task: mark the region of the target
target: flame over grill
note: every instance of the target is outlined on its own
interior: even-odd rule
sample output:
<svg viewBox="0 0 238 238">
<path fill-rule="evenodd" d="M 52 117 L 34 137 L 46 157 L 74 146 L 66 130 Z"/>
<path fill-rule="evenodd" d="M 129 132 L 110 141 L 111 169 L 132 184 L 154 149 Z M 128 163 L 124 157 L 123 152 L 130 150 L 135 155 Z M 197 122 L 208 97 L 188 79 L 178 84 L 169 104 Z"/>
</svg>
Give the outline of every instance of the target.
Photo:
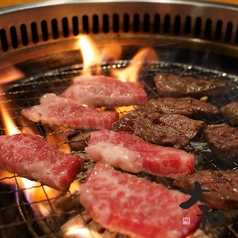
<svg viewBox="0 0 238 238">
<path fill-rule="evenodd" d="M 3 83 L 0 95 L 1 113 L 1 134 L 10 135 L 22 132 L 39 135 L 49 143 L 66 153 L 79 154 L 83 156 L 85 160 L 85 168 L 83 172 L 79 174 L 71 186 L 68 192 L 63 194 L 53 189 L 6 172 L 0 170 L 0 183 L 13 186 L 13 190 L 7 192 L 15 195 L 16 199 L 15 207 L 19 210 L 22 218 L 21 223 L 24 227 L 26 224 L 30 232 L 29 237 L 32 235 L 36 237 L 56 237 L 60 236 L 67 237 L 125 237 L 105 230 L 95 223 L 79 203 L 80 188 L 93 163 L 84 152 L 84 147 L 86 146 L 89 133 L 88 131 L 77 131 L 61 127 L 52 127 L 38 123 L 33 123 L 22 117 L 20 113 L 21 109 L 37 104 L 39 99 L 44 93 L 51 92 L 59 94 L 71 83 L 72 77 L 80 74 L 91 75 L 100 74 L 111 75 L 116 77 L 123 81 L 140 81 L 144 86 L 149 98 L 158 96 L 153 84 L 153 76 L 160 72 L 170 72 L 178 75 L 201 76 L 207 78 L 217 78 L 220 80 L 229 82 L 228 84 L 230 95 L 230 100 L 237 100 L 238 81 L 236 76 L 217 71 L 185 64 L 175 63 L 170 63 L 159 61 L 158 55 L 154 49 L 147 47 L 142 48 L 138 53 L 128 60 L 121 60 L 123 51 L 121 45 L 116 41 L 111 41 L 105 47 L 101 48 L 91 39 L 83 35 L 78 38 L 78 48 L 81 50 L 83 58 L 83 64 L 77 64 L 41 73 L 25 79 L 23 73 L 12 66 L 7 67 L 10 73 L 5 74 L 4 79 L 0 80 Z M 185 149 L 194 153 L 197 157 L 196 170 L 208 168 L 219 170 L 223 170 L 223 166 L 214 161 L 211 153 L 203 141 L 191 143 Z M 169 187 L 170 183 L 168 180 L 147 175 L 147 179 L 161 183 Z M 136 108 L 133 106 L 115 108 L 121 115 Z M 233 235 L 237 235 L 233 228 L 234 220 L 231 219 L 228 229 Z M 212 102 L 216 105 L 224 105 L 227 101 L 221 97 L 220 101 Z M 0 226 L 2 230 L 13 227 L 15 224 L 5 224 Z M 204 235 L 200 230 L 192 237 L 201 237 Z M 0 211 L 2 213 L 9 208 L 2 207 Z M 11 82 L 21 77 L 22 81 Z M 235 217 L 237 212 L 233 211 L 231 216 Z M 221 122 L 223 118 L 217 118 L 217 122 Z M 234 164 L 233 169 L 236 169 L 238 165 Z M 213 231 L 211 227 L 210 233 L 220 231 Z M 0 191 L 0 195 L 7 193 Z"/>
<path fill-rule="evenodd" d="M 76 132 L 70 129 L 61 127 L 50 127 L 46 125 L 36 124 L 29 121 L 20 115 L 20 111 L 21 105 L 16 106 L 20 108 L 11 109 L 16 102 L 12 103 L 12 100 L 7 97 L 12 94 L 30 93 L 26 102 L 33 106 L 36 100 L 40 95 L 35 98 L 34 92 L 30 89 L 34 84 L 38 80 L 23 82 L 22 86 L 31 87 L 21 91 L 9 89 L 11 91 L 8 96 L 2 88 L 1 99 L 1 111 L 3 134 L 10 135 L 21 133 L 36 134 L 43 137 L 48 143 L 67 153 L 74 153 L 71 146 L 76 137 L 75 147 L 86 140 L 83 136 L 88 136 L 87 132 Z M 112 44 L 100 50 L 92 40 L 86 36 L 81 36 L 79 39 L 79 48 L 81 49 L 83 57 L 83 64 L 82 68 L 74 69 L 70 69 L 70 73 L 65 79 L 69 85 L 71 78 L 71 74 L 74 70 L 83 75 L 101 74 L 105 68 L 111 70 L 111 75 L 115 76 L 123 81 L 138 81 L 137 76 L 141 67 L 150 64 L 158 59 L 157 55 L 152 48 L 143 48 L 130 62 L 126 67 L 119 63 L 102 67 L 102 62 L 117 62 L 120 58 L 121 47 L 116 43 Z M 22 193 L 36 216 L 48 219 L 52 216 L 59 220 L 63 209 L 58 207 L 62 201 L 62 205 L 78 197 L 80 190 L 81 182 L 77 178 L 70 186 L 68 193 L 64 194 L 47 186 L 42 186 L 40 183 L 23 178 L 17 177 L 19 176 L 11 174 L 7 175 L 13 179 L 9 182 L 6 176 L 7 172 L 1 170 L 1 179 L 4 183 L 17 184 L 19 191 L 16 191 L 18 198 L 20 193 Z M 58 232 L 62 232 L 64 237 L 101 237 L 101 235 L 95 231 L 91 231 L 85 226 L 85 222 L 81 216 L 77 219 L 73 218 L 62 227 Z M 13 81 L 24 75 L 19 73 L 19 70 L 15 70 L 11 78 L 7 77 L 7 80 Z M 119 107 L 115 109 L 121 113 L 135 109 L 134 105 L 126 107 Z M 12 88 L 21 86 L 21 82 L 14 85 Z M 38 83 L 39 86 L 42 83 L 47 85 L 47 82 Z M 22 94 L 19 99 L 24 101 Z M 68 140 L 71 136 L 74 140 Z M 57 74 L 53 76 L 57 79 Z M 6 80 L 1 80 L 4 84 Z M 54 91 L 57 87 L 53 86 Z M 77 212 L 80 214 L 80 210 Z M 65 85 L 62 89 L 66 87 Z"/>
</svg>

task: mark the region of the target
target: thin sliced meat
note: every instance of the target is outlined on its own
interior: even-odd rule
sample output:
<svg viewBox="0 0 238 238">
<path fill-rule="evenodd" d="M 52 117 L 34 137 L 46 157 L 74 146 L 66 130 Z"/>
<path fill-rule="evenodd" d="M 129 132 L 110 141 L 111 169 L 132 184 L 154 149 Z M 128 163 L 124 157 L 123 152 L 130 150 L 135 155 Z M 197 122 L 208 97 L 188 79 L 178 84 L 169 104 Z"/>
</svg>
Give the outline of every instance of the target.
<svg viewBox="0 0 238 238">
<path fill-rule="evenodd" d="M 77 173 L 81 171 L 83 164 L 83 159 L 78 156 L 74 156 L 69 154 L 66 154 L 57 150 L 52 146 L 48 144 L 41 138 L 39 136 L 26 134 L 22 133 L 23 134 L 19 134 L 8 136 L 0 136 L 0 167 L 4 170 L 6 170 L 11 173 L 15 173 L 22 177 L 32 180 L 37 181 L 41 183 L 51 187 L 62 191 L 66 191 L 71 183 L 76 177 Z"/>
<path fill-rule="evenodd" d="M 163 98 L 155 98 L 151 99 L 143 106 L 143 110 L 147 111 L 148 112 L 156 112 L 164 114 L 177 114 L 186 116 L 190 118 L 200 119 L 209 118 L 213 116 L 213 115 L 217 115 L 219 112 L 217 107 L 209 103 L 193 98 L 189 97 L 175 98 L 170 97 L 167 97 Z"/>
<path fill-rule="evenodd" d="M 95 130 L 104 129 L 111 129 L 112 123 L 118 120 L 119 116 L 117 112 L 111 111 L 100 111 L 94 108 L 81 105 L 79 105 L 70 99 L 59 97 L 54 94 L 46 94 L 40 100 L 41 104 L 28 108 L 22 110 L 22 115 L 31 120 L 35 122 L 40 122 L 45 123 L 51 125 L 63 126 L 67 128 L 86 129 L 97 129 Z"/>
<path fill-rule="evenodd" d="M 168 146 L 172 146 L 178 148 L 182 147 L 186 145 L 195 137 L 202 131 L 206 124 L 204 121 L 196 120 L 191 119 L 185 116 L 177 114 L 162 114 L 155 112 L 148 112 L 144 110 L 137 110 L 126 114 L 113 124 L 112 129 L 119 132 L 124 133 L 133 134 L 151 143 L 159 145 Z"/>
<path fill-rule="evenodd" d="M 86 153 L 95 161 L 99 161 L 101 160 L 115 167 L 120 168 L 126 171 L 134 173 L 145 172 L 156 175 L 174 178 L 185 176 L 193 172 L 194 170 L 194 155 L 179 149 L 154 145 L 147 142 L 136 136 L 105 130 L 92 132 L 88 145 L 85 149 Z"/>
<path fill-rule="evenodd" d="M 82 188 L 80 196 L 80 202 L 97 222 L 106 228 L 119 233 L 139 238 L 159 238 L 163 237 L 170 238 L 183 238 L 190 234 L 198 227 L 198 221 L 200 218 L 196 215 L 201 213 L 197 203 L 188 209 L 183 209 L 179 207 L 180 203 L 187 201 L 191 197 L 175 190 L 170 190 L 160 184 L 153 183 L 143 178 L 139 178 L 133 175 L 122 173 L 113 169 L 110 165 L 98 162 L 93 169 L 87 178 L 85 183 Z M 190 225 L 183 225 L 183 218 L 190 218 Z"/>
<path fill-rule="evenodd" d="M 70 98 L 77 102 L 77 103 L 90 105 L 93 106 L 121 106 L 136 105 L 140 105 L 144 104 L 147 100 L 147 95 L 143 88 L 141 84 L 132 82 L 123 82 L 115 78 L 105 76 L 101 75 L 102 76 L 79 76 L 74 78 L 74 83 L 70 86 L 62 93 L 62 97 Z"/>
<path fill-rule="evenodd" d="M 204 96 L 218 96 L 226 94 L 226 83 L 213 79 L 208 79 L 188 77 L 180 77 L 180 76 L 168 73 L 158 73 L 154 78 L 154 83 L 155 81 L 157 91 L 161 97 L 193 97 L 198 98 Z"/>
<path fill-rule="evenodd" d="M 206 201 L 209 207 L 217 209 L 225 210 L 238 209 L 238 171 L 222 171 L 206 170 L 202 170 L 204 171 L 199 171 L 185 177 L 176 179 L 173 183 L 173 185 L 180 188 L 184 190 L 190 190 L 194 188 L 194 182 L 196 181 L 200 183 L 203 190 L 208 190 L 211 192 L 203 192 L 202 195 Z"/>
</svg>

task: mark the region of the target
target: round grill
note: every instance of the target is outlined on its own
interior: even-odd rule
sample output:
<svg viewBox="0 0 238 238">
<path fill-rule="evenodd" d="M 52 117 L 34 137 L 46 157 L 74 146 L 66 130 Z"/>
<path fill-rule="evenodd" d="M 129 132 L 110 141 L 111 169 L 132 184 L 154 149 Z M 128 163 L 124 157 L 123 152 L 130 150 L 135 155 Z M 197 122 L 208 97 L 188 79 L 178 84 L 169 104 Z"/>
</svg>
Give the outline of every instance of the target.
<svg viewBox="0 0 238 238">
<path fill-rule="evenodd" d="M 93 164 L 84 151 L 89 134 L 87 131 L 78 131 L 57 127 L 52 128 L 43 124 L 30 122 L 23 118 L 20 113 L 22 109 L 39 103 L 39 97 L 48 92 L 59 94 L 71 83 L 71 77 L 82 74 L 82 61 L 81 50 L 78 45 L 78 37 L 82 34 L 90 35 L 98 44 L 100 48 L 114 40 L 122 46 L 122 55 L 121 60 L 104 62 L 99 66 L 101 71 L 104 75 L 110 75 L 112 68 L 126 68 L 139 48 L 146 46 L 152 47 L 157 53 L 160 60 L 143 67 L 137 78 L 144 86 L 149 98 L 158 97 L 152 77 L 161 72 L 167 72 L 182 76 L 191 76 L 197 78 L 214 78 L 228 83 L 228 97 L 217 97 L 209 98 L 210 102 L 220 108 L 229 102 L 238 100 L 238 74 L 237 69 L 238 57 L 237 8 L 233 6 L 208 3 L 191 3 L 179 1 L 154 1 L 146 2 L 128 1 L 110 1 L 106 3 L 98 1 L 70 1 L 60 4 L 55 0 L 48 3 L 39 3 L 3 9 L 0 14 L 1 27 L 0 32 L 0 70 L 4 70 L 8 65 L 12 65 L 24 72 L 25 76 L 22 80 L 2 85 L 2 91 L 0 95 L 0 106 L 7 105 L 7 110 L 21 132 L 30 130 L 41 136 L 52 145 L 58 148 L 65 148 L 73 154 L 83 156 L 85 160 L 85 170 L 77 176 L 76 180 L 82 185 Z M 63 237 L 63 226 L 74 219 L 85 224 L 92 231 L 96 231 L 103 237 L 127 237 L 106 230 L 92 220 L 79 203 L 79 191 L 49 197 L 45 188 L 41 185 L 37 186 L 44 194 L 43 198 L 34 202 L 30 202 L 25 195 L 26 190 L 32 190 L 36 187 L 22 188 L 17 175 L 11 176 L 0 173 L 0 233 L 2 237 Z M 201 170 L 209 168 L 217 170 L 237 169 L 236 161 L 228 167 L 215 161 L 214 156 L 201 136 L 187 145 L 184 149 L 196 155 L 196 170 Z M 205 231 L 199 229 L 192 237 L 238 237 L 237 211 L 233 210 L 225 213 L 227 223 L 221 227 L 207 226 Z M 157 183 L 161 183 L 170 188 L 172 180 L 140 173 L 139 175 Z M 51 209 L 51 213 L 44 217 L 40 216 L 34 208 L 39 204 L 47 204 Z M 0 134 L 6 134 L 2 116 L 0 116 Z M 217 123 L 226 122 L 224 118 L 219 116 L 209 123 Z M 120 111 L 121 117 L 125 111 Z"/>
</svg>

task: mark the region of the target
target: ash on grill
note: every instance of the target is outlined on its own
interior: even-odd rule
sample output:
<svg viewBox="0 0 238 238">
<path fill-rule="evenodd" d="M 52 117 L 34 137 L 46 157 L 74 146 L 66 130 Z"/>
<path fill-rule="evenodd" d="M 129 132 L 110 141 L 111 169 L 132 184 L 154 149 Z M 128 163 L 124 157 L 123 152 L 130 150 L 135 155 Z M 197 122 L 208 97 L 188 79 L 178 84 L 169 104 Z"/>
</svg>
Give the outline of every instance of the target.
<svg viewBox="0 0 238 238">
<path fill-rule="evenodd" d="M 9 222 L 16 223 L 15 229 L 20 224 L 21 232 L 24 230 L 25 237 L 37 236 L 40 237 L 58 237 L 63 235 L 68 228 L 74 222 L 78 223 L 82 222 L 82 228 L 84 225 L 90 230 L 95 231 L 99 237 L 127 237 L 105 230 L 93 221 L 78 202 L 79 191 L 63 194 L 50 198 L 46 194 L 46 198 L 41 201 L 33 203 L 27 200 L 25 196 L 25 189 L 19 188 L 18 179 L 14 179 L 14 183 L 10 183 L 6 190 L 2 188 L 0 194 L 5 203 L 9 196 L 15 196 L 10 203 L 3 207 L 0 207 L 0 219 L 7 221 L 5 214 L 9 208 L 11 213 L 15 213 L 18 209 L 21 219 L 21 223 L 17 220 Z M 84 151 L 89 135 L 89 131 L 78 131 L 57 127 L 53 130 L 49 126 L 38 123 L 33 123 L 23 118 L 21 114 L 21 109 L 38 104 L 40 96 L 46 93 L 52 92 L 58 95 L 62 93 L 66 87 L 70 86 L 72 76 L 80 75 L 82 71 L 81 65 L 75 65 L 68 68 L 59 69 L 29 78 L 14 84 L 7 85 L 4 89 L 4 94 L 7 98 L 7 102 L 2 100 L 0 104 L 10 103 L 11 107 L 10 109 L 13 119 L 16 123 L 20 132 L 29 129 L 40 135 L 47 140 L 52 137 L 61 137 L 59 141 L 51 141 L 51 144 L 58 146 L 64 145 L 74 154 L 79 154 L 85 158 L 85 164 L 84 171 L 77 176 L 76 180 L 83 184 L 84 180 L 92 167 L 93 163 L 87 156 Z M 229 102 L 238 100 L 238 84 L 236 76 L 225 74 L 221 72 L 209 70 L 203 68 L 175 63 L 157 62 L 143 69 L 143 73 L 139 74 L 138 80 L 143 84 L 149 98 L 158 97 L 153 80 L 154 76 L 158 73 L 167 72 L 185 76 L 209 78 L 216 78 L 223 82 L 227 82 L 228 92 L 228 97 L 218 97 L 212 96 L 208 101 L 219 108 L 225 105 Z M 215 157 L 209 149 L 207 144 L 203 137 L 201 136 L 184 147 L 185 150 L 196 154 L 196 170 L 211 169 L 217 170 L 236 169 L 238 168 L 236 161 L 230 167 L 214 159 Z M 205 231 L 198 229 L 192 237 L 228 237 L 238 237 L 237 228 L 238 212 L 233 210 L 225 213 L 227 223 L 220 227 L 213 227 L 208 224 Z M 172 180 L 141 173 L 137 176 L 141 176 L 151 181 L 164 184 L 164 185 L 171 188 Z M 46 203 L 50 208 L 50 212 L 46 217 L 38 215 L 34 208 L 39 203 Z M 123 62 L 116 62 L 112 65 L 102 65 L 104 75 L 110 75 L 111 68 L 125 67 L 130 63 L 125 61 Z M 7 223 L 2 223 L 0 230 L 4 237 L 8 237 L 8 228 Z M 222 116 L 217 116 L 207 123 L 216 124 L 226 121 Z M 0 181 L 0 185 L 8 182 L 9 178 L 3 176 Z M 124 107 L 115 109 L 122 115 L 127 111 Z M 1 134 L 5 134 L 5 128 L 1 125 Z M 12 189 L 12 184 L 16 184 L 15 188 Z M 0 124 L 2 125 L 3 119 L 1 118 Z M 27 188 L 30 190 L 34 188 Z"/>
</svg>

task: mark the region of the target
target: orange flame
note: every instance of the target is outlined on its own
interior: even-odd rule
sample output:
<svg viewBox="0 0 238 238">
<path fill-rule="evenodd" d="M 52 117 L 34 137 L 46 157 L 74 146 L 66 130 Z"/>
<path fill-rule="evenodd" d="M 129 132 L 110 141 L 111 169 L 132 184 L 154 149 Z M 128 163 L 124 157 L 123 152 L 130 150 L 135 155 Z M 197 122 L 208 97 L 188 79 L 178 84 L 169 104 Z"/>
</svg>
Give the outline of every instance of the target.
<svg viewBox="0 0 238 238">
<path fill-rule="evenodd" d="M 20 79 L 24 77 L 24 76 L 23 72 L 22 72 L 14 66 L 8 63 L 1 63 L 0 70 L 0 84 L 4 84 L 12 82 Z"/>
<path fill-rule="evenodd" d="M 59 191 L 44 185 L 42 187 L 40 183 L 23 178 L 17 177 L 17 181 L 19 185 L 23 190 L 28 201 L 31 203 L 34 210 L 41 214 L 43 216 L 47 216 L 51 213 L 51 208 L 48 203 L 47 200 L 58 196 L 62 193 Z M 1 116 L 3 120 L 5 135 L 10 135 L 22 133 L 19 129 L 13 119 L 14 118 L 10 110 L 8 110 L 10 106 L 6 99 L 1 101 L 5 102 L 5 104 L 0 106 L 0 110 Z M 0 170 L 0 178 L 4 182 L 11 184 L 15 183 L 14 175 L 9 173 L 5 171 Z M 80 188 L 80 184 L 76 181 L 71 184 L 69 191 L 73 193 L 79 192 Z M 35 134 L 35 130 L 34 127 L 27 127 L 27 121 L 23 121 L 24 125 L 23 132 L 30 134 Z M 58 137 L 56 138 L 52 135 L 48 140 L 53 143 L 60 140 Z M 62 145 L 61 149 L 66 151 L 66 145 Z M 0 99 L 4 99 L 3 95 Z M 0 90 L 1 93 L 1 87 Z"/>
<path fill-rule="evenodd" d="M 67 238 L 103 238 L 100 234 L 92 230 L 90 230 L 86 227 L 72 226 L 69 230 L 65 232 L 64 237 Z"/>
<path fill-rule="evenodd" d="M 8 109 L 7 111 L 7 106 L 3 105 L 1 105 L 0 108 L 1 115 L 4 120 L 3 121 L 3 126 L 5 130 L 5 135 L 10 135 L 17 134 L 21 133 L 21 132 L 13 121 L 12 118 L 14 118 L 10 111 Z"/>
<path fill-rule="evenodd" d="M 102 62 L 105 62 L 119 60 L 121 56 L 121 48 L 120 44 L 116 41 L 111 40 L 105 43 L 103 47 L 102 48 L 94 41 L 92 39 L 85 35 L 81 35 L 79 38 L 79 47 L 81 50 L 82 55 L 83 59 L 83 74 L 86 75 L 92 75 L 92 71 L 96 71 L 96 75 L 101 73 L 101 67 Z"/>
<path fill-rule="evenodd" d="M 138 76 L 143 67 L 144 69 L 154 63 L 154 61 L 158 61 L 158 57 L 155 51 L 151 48 L 143 48 L 134 56 L 127 67 L 123 69 L 112 69 L 112 75 L 117 78 L 124 82 L 137 82 L 138 80 Z"/>
</svg>

